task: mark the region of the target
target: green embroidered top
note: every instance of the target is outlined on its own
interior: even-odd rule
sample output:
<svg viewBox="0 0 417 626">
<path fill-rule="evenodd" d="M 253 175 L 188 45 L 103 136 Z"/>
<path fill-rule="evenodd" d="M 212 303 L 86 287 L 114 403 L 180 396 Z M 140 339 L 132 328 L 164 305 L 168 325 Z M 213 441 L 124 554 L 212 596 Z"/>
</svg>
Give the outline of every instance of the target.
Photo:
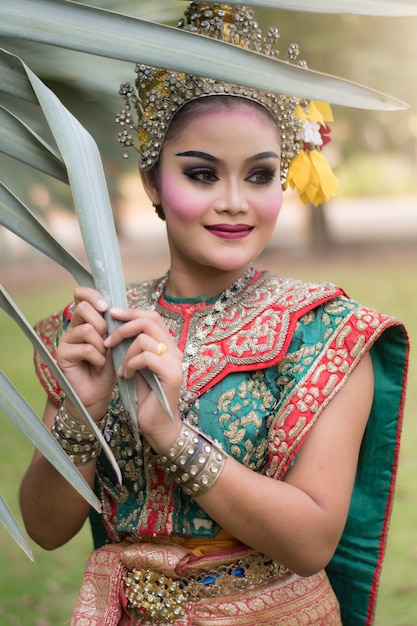
<svg viewBox="0 0 417 626">
<path fill-rule="evenodd" d="M 339 599 L 345 625 L 369 623 L 374 611 L 377 586 L 384 552 L 396 473 L 408 349 L 406 332 L 399 322 L 350 301 L 339 288 L 326 284 L 311 284 L 258 272 L 252 282 L 228 306 L 202 345 L 188 372 L 187 387 L 198 395 L 188 414 L 206 434 L 219 441 L 228 453 L 251 469 L 280 480 L 295 459 L 303 443 L 324 409 L 341 387 L 366 352 L 370 350 L 375 374 L 375 399 L 362 446 L 356 481 L 346 528 L 328 572 Z M 96 547 L 107 541 L 117 542 L 129 534 L 191 536 L 214 538 L 221 529 L 192 498 L 186 495 L 155 466 L 152 453 L 146 443 L 138 447 L 131 434 L 123 409 L 116 399 L 106 436 L 122 472 L 123 484 L 118 485 L 106 458 L 102 454 L 98 463 L 96 489 L 103 504 L 102 519 L 93 513 L 91 520 Z M 203 299 L 180 301 L 161 296 L 157 308 L 181 349 L 195 337 L 212 302 Z M 36 328 L 52 352 L 71 315 L 71 307 L 41 323 Z M 157 280 L 131 284 L 127 290 L 130 307 L 148 308 Z M 51 397 L 59 401 L 61 390 L 37 354 L 35 360 L 39 376 Z"/>
</svg>

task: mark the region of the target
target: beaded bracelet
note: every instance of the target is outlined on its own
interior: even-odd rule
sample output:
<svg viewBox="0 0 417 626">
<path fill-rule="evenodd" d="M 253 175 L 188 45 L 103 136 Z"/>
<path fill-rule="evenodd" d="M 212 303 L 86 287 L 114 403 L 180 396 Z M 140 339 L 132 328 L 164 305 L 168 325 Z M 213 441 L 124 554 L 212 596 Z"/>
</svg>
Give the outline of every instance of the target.
<svg viewBox="0 0 417 626">
<path fill-rule="evenodd" d="M 83 465 L 88 463 L 99 455 L 100 449 L 100 445 L 95 436 L 90 430 L 86 424 L 75 419 L 66 411 L 62 403 L 56 415 L 54 423 L 51 429 L 52 434 L 64 450 L 72 462 L 76 465 Z M 103 432 L 105 428 L 108 420 L 108 413 L 97 424 L 98 428 Z"/>
<path fill-rule="evenodd" d="M 228 456 L 220 446 L 192 425 L 184 422 L 177 438 L 167 451 L 155 457 L 157 466 L 167 474 L 171 475 L 174 481 L 181 486 L 184 492 L 195 497 L 204 494 L 212 487 L 222 471 Z"/>
</svg>

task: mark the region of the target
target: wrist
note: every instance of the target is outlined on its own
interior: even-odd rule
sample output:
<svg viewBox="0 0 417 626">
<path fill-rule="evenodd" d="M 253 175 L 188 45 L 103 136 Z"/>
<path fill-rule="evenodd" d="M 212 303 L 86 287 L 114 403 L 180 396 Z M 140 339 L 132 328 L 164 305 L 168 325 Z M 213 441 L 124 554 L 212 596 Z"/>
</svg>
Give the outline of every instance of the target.
<svg viewBox="0 0 417 626">
<path fill-rule="evenodd" d="M 213 441 L 206 435 L 190 424 L 183 422 L 175 441 L 162 453 L 158 454 L 155 458 L 157 466 L 173 479 L 187 494 L 196 497 L 204 494 L 214 485 L 221 473 L 228 456 L 218 443 Z"/>
<path fill-rule="evenodd" d="M 70 415 L 62 403 L 54 420 L 51 431 L 52 435 L 75 465 L 85 465 L 98 457 L 101 447 L 94 434 L 92 433 L 87 425 Z M 96 424 L 104 432 L 108 420 L 108 413 Z"/>
<path fill-rule="evenodd" d="M 90 405 L 92 406 L 84 405 L 87 412 L 94 421 L 98 424 L 102 421 L 107 414 L 109 403 L 104 403 L 100 402 L 100 405 Z M 74 422 L 78 422 L 80 424 L 85 424 L 84 420 L 82 416 L 72 403 L 64 395 L 64 397 L 61 403 L 62 411 L 64 411 Z"/>
<path fill-rule="evenodd" d="M 154 453 L 159 456 L 172 445 L 173 445 L 180 433 L 183 422 L 179 418 L 172 423 L 166 424 L 165 423 L 164 430 L 152 433 L 146 433 L 145 436 Z"/>
</svg>

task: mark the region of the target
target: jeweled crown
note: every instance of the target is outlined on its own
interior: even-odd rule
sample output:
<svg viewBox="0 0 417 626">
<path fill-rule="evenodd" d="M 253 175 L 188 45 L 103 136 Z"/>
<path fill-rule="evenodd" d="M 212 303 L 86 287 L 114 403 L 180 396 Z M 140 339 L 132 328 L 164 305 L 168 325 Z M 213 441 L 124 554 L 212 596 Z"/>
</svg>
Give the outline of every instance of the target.
<svg viewBox="0 0 417 626">
<path fill-rule="evenodd" d="M 226 95 L 239 97 L 256 102 L 268 110 L 276 122 L 281 135 L 281 181 L 284 186 L 297 187 L 302 199 L 318 204 L 334 193 L 321 189 L 311 189 L 310 179 L 314 178 L 313 185 L 318 186 L 314 164 L 307 155 L 308 164 L 304 160 L 301 173 L 295 158 L 302 153 L 306 155 L 327 143 L 325 133 L 329 130 L 325 123 L 331 109 L 326 104 L 324 112 L 322 103 L 314 103 L 291 96 L 273 93 L 201 76 L 138 64 L 135 69 L 137 76 L 135 87 L 130 83 L 122 84 L 119 92 L 125 101 L 125 106 L 115 119 L 123 128 L 118 137 L 119 141 L 124 147 L 124 157 L 128 156 L 127 148 L 136 146 L 132 131 L 136 130 L 139 140 L 139 164 L 141 169 L 149 170 L 157 163 L 168 128 L 176 113 L 187 103 L 200 98 L 216 95 Z M 190 2 L 183 17 L 178 24 L 178 28 L 257 52 L 269 57 L 279 57 L 276 47 L 280 32 L 271 26 L 264 38 L 250 8 L 223 4 L 210 4 L 206 2 Z M 285 61 L 307 67 L 305 61 L 298 61 L 299 51 L 297 44 L 291 44 L 285 56 Z M 327 167 L 326 173 L 328 181 L 330 167 L 322 156 L 318 155 L 323 172 L 323 159 Z M 313 105 L 314 113 L 310 116 L 310 110 Z M 311 170 L 305 177 L 306 167 Z"/>
</svg>

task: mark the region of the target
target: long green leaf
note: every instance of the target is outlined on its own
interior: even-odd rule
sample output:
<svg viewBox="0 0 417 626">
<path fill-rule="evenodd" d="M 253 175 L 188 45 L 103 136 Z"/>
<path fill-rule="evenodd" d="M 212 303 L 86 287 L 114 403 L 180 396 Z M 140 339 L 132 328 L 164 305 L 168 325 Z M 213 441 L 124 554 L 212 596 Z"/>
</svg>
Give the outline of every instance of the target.
<svg viewBox="0 0 417 626">
<path fill-rule="evenodd" d="M 0 408 L 32 443 L 37 447 L 48 460 L 93 508 L 101 513 L 101 505 L 99 500 L 85 480 L 47 428 L 30 407 L 2 371 L 0 371 Z"/>
<path fill-rule="evenodd" d="M 0 493 L 0 521 L 8 531 L 12 537 L 16 542 L 22 549 L 30 559 L 31 561 L 35 561 L 30 547 L 11 512 L 3 498 Z"/>
<path fill-rule="evenodd" d="M 78 260 L 57 241 L 55 237 L 36 217 L 24 203 L 19 200 L 7 187 L 0 182 L 0 224 L 15 234 L 59 264 L 71 274 L 78 284 L 87 286 L 94 287 L 94 282 L 91 275 Z"/>
<path fill-rule="evenodd" d="M 97 57 L 74 50 L 65 49 L 27 40 L 9 38 L 0 36 L 0 91 L 25 101 L 38 104 L 36 97 L 24 71 L 20 64 L 16 64 L 13 55 L 25 59 L 30 59 L 30 67 L 35 74 L 43 77 L 58 78 L 60 82 L 66 82 L 70 84 L 74 82 L 89 92 L 106 93 L 114 99 L 117 95 L 117 86 L 126 80 L 127 63 L 121 60 L 106 58 L 105 81 L 102 75 L 97 72 Z"/>
<path fill-rule="evenodd" d="M 37 100 L 29 83 L 26 75 L 21 65 L 14 61 L 15 57 L 6 52 L 4 49 L 0 48 L 0 91 L 25 100 L 32 103 L 37 104 Z"/>
<path fill-rule="evenodd" d="M 127 298 L 118 242 L 101 159 L 96 145 L 91 136 L 62 104 L 54 94 L 24 65 L 25 69 L 66 164 L 81 231 L 96 287 L 104 297 L 109 306 L 127 308 Z M 134 379 L 127 380 L 119 377 L 118 384 L 123 404 L 129 415 L 134 434 L 138 436 L 136 397 L 136 384 Z M 172 413 L 158 378 L 149 370 L 145 369 L 142 373 L 172 420 Z M 124 357 L 128 341 L 112 349 L 116 372 Z M 107 314 L 107 320 L 110 333 L 120 324 Z"/>
<path fill-rule="evenodd" d="M 406 105 L 396 99 L 353 83 L 276 60 L 233 46 L 174 28 L 156 24 L 72 2 L 51 0 L 2 0 L 0 8 L 0 34 L 31 40 L 111 58 L 163 67 L 176 70 L 207 75 L 219 79 L 311 99 L 325 100 L 331 103 L 366 109 L 385 110 L 405 109 Z"/>
<path fill-rule="evenodd" d="M 243 3 L 247 6 L 281 9 L 292 11 L 320 13 L 327 14 L 355 14 L 367 16 L 385 16 L 389 17 L 410 16 L 417 16 L 417 5 L 415 0 L 243 0 L 228 0 L 228 4 L 235 5 L 240 5 Z M 206 0 L 213 5 L 219 0 Z"/>
<path fill-rule="evenodd" d="M 48 366 L 84 421 L 95 435 L 111 464 L 120 483 L 121 483 L 121 473 L 116 461 L 102 433 L 81 402 L 72 386 L 41 339 L 26 319 L 2 285 L 0 285 L 0 307 L 15 321 L 31 342 L 33 346 L 40 354 L 45 362 Z"/>
<path fill-rule="evenodd" d="M 68 183 L 68 179 L 66 170 L 59 156 L 41 137 L 15 116 L 0 105 L 0 151 L 63 182 Z"/>
</svg>

